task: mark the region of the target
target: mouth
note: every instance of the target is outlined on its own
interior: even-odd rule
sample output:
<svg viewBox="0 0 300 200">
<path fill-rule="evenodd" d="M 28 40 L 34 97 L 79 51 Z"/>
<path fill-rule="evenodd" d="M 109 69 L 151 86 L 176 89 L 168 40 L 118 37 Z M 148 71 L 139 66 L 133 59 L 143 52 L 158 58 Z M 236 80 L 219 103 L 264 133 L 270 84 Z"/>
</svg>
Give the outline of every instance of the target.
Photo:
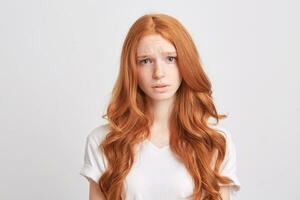
<svg viewBox="0 0 300 200">
<path fill-rule="evenodd" d="M 170 85 L 165 84 L 161 84 L 159 85 L 155 85 L 151 88 L 161 88 L 169 86 Z"/>
</svg>

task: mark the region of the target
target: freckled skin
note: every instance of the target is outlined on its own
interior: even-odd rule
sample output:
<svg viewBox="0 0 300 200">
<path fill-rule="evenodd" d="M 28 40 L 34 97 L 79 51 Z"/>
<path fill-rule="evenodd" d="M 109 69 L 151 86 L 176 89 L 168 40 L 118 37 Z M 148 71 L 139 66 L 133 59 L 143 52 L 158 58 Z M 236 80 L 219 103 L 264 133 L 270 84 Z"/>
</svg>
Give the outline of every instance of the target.
<svg viewBox="0 0 300 200">
<path fill-rule="evenodd" d="M 177 62 L 177 57 L 176 50 L 173 44 L 168 41 L 158 34 L 154 34 L 152 35 L 144 36 L 139 42 L 137 50 L 137 54 L 138 58 L 137 62 L 138 66 L 138 85 L 151 100 L 157 101 L 161 100 L 172 99 L 175 97 L 174 95 L 178 89 L 181 83 L 182 79 L 178 69 Z M 160 93 L 155 91 L 152 86 L 158 83 L 162 83 L 170 85 L 166 92 Z M 171 54 L 166 54 L 166 52 L 174 52 Z M 144 56 L 142 55 L 147 55 L 140 59 L 139 56 Z"/>
</svg>

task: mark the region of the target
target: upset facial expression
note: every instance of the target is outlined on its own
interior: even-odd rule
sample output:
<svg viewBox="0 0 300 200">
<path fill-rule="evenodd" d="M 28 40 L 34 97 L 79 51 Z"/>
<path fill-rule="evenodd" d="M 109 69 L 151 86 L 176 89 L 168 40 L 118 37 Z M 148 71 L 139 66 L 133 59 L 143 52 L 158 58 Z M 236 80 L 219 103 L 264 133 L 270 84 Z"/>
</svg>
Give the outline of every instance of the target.
<svg viewBox="0 0 300 200">
<path fill-rule="evenodd" d="M 182 80 L 177 64 L 177 54 L 174 45 L 160 35 L 158 34 L 153 34 L 142 37 L 138 44 L 137 53 L 138 79 L 138 84 L 142 91 L 149 97 L 153 100 L 163 100 L 173 98 L 180 85 Z"/>
</svg>

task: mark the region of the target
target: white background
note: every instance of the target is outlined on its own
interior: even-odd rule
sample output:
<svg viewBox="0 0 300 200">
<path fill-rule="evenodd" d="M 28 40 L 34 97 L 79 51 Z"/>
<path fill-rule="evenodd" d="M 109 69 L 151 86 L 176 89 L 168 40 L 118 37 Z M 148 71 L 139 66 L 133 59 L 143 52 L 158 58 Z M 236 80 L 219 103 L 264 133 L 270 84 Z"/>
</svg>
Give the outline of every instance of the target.
<svg viewBox="0 0 300 200">
<path fill-rule="evenodd" d="M 295 1 L 261 0 L 199 1 L 130 1 L 62 0 L 9 0 L 0 2 L 0 150 L 1 165 L 0 200 L 45 200 L 88 199 L 88 181 L 78 173 L 83 162 L 85 138 L 93 128 L 107 122 L 100 117 L 104 114 L 112 88 L 117 77 L 121 47 L 129 28 L 138 17 L 149 12 L 162 12 L 174 16 L 187 28 L 198 48 L 199 53 L 213 86 L 213 95 L 219 112 L 228 114 L 228 118 L 221 123 L 232 133 L 237 150 L 238 164 L 238 173 L 241 183 L 241 189 L 236 198 L 243 200 L 265 200 L 300 199 L 300 194 L 297 184 L 300 176 L 299 161 L 299 114 L 300 110 L 299 39 L 299 3 Z"/>
</svg>

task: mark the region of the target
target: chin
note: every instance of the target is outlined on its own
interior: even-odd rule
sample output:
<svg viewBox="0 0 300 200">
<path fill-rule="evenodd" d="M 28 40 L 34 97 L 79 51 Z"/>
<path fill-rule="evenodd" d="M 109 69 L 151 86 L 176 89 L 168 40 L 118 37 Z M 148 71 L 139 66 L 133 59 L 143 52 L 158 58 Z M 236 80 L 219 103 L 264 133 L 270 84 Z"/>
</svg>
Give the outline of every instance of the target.
<svg viewBox="0 0 300 200">
<path fill-rule="evenodd" d="M 159 101 L 166 100 L 174 98 L 174 94 L 170 94 L 171 93 L 167 94 L 156 94 L 148 95 L 149 98 L 155 101 Z"/>
</svg>

